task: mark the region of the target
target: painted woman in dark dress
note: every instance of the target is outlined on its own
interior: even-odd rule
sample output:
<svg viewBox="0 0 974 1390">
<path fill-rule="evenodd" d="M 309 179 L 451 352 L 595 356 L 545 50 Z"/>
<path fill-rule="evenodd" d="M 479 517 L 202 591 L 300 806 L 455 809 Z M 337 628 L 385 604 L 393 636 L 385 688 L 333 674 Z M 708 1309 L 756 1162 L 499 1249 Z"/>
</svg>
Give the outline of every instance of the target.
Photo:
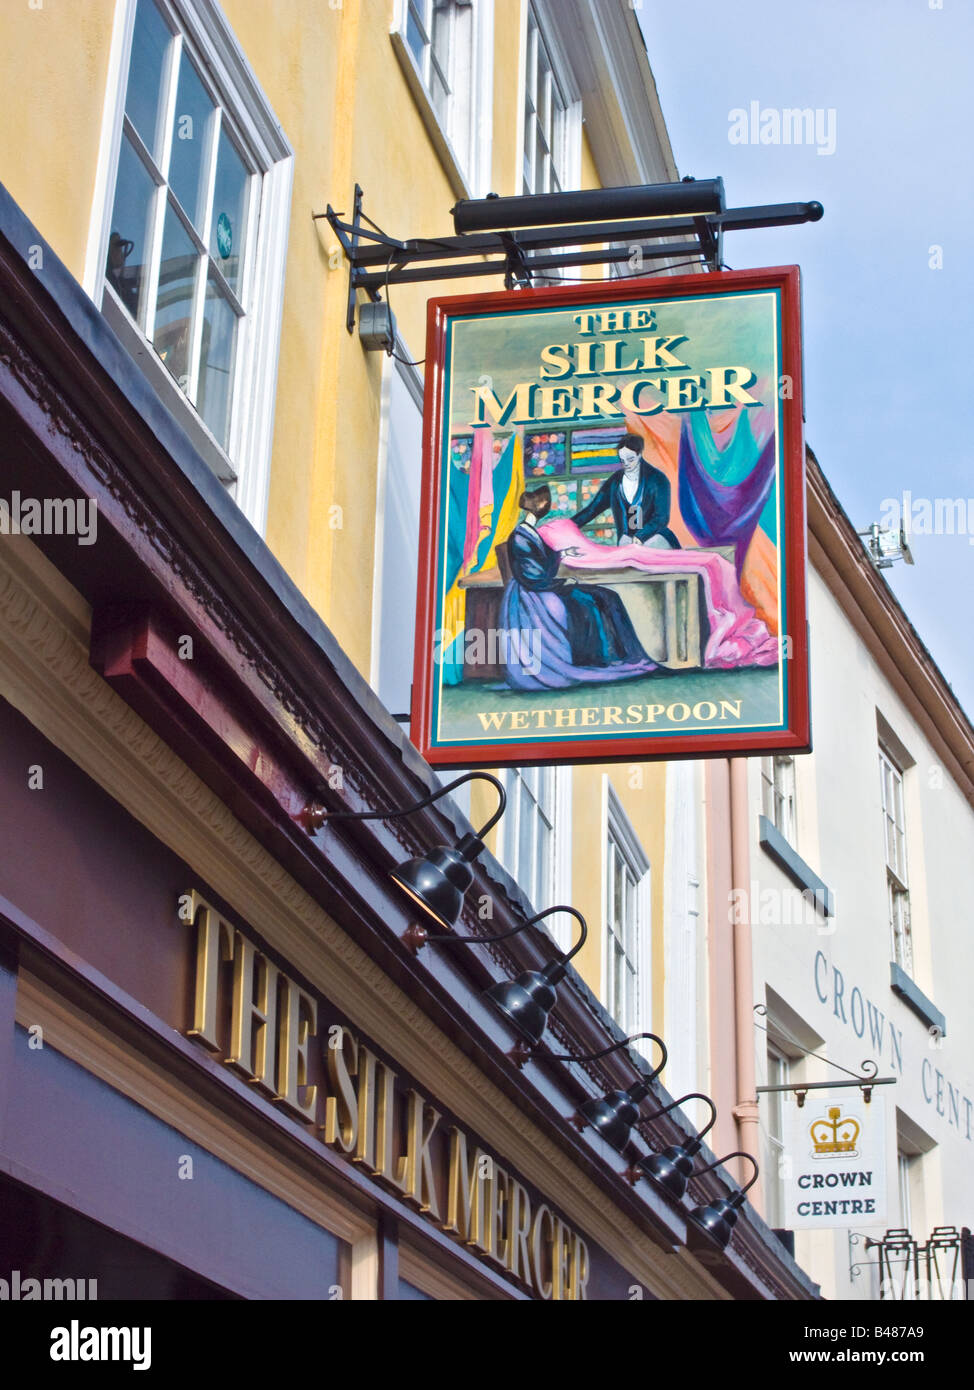
<svg viewBox="0 0 974 1390">
<path fill-rule="evenodd" d="M 658 669 L 642 648 L 620 597 L 609 588 L 556 577 L 563 553 L 550 547 L 538 533 L 537 523 L 551 508 L 550 489 L 545 485 L 523 493 L 519 502 L 526 515 L 509 537 L 507 550 L 512 576 L 501 599 L 500 625 L 508 634 L 507 682 L 514 688 L 527 691 L 559 689 L 581 684 L 619 681 L 649 674 Z"/>
</svg>

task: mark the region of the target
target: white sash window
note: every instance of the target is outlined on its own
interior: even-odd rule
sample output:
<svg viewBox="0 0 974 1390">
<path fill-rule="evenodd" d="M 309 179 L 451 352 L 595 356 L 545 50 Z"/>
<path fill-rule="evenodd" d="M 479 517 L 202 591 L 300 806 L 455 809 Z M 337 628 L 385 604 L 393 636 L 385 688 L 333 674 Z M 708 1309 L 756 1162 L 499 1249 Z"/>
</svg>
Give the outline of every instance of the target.
<svg viewBox="0 0 974 1390">
<path fill-rule="evenodd" d="M 85 283 L 163 400 L 174 411 L 211 467 L 229 485 L 254 524 L 262 528 L 265 513 L 290 189 L 291 151 L 248 65 L 214 0 L 119 0 L 95 213 Z"/>
</svg>

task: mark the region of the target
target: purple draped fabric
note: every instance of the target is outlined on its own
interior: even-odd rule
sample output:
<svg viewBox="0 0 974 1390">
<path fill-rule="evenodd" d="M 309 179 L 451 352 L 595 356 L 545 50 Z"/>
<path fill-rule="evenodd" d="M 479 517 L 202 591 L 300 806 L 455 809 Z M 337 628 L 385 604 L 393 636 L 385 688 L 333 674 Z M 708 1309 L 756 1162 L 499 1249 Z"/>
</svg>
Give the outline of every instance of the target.
<svg viewBox="0 0 974 1390">
<path fill-rule="evenodd" d="M 502 601 L 500 623 L 508 639 L 507 681 L 514 688 L 527 691 L 562 689 L 581 684 L 616 682 L 650 674 L 659 668 L 649 659 L 627 662 L 619 661 L 606 666 L 578 665 L 573 662 L 569 630 L 569 620 L 564 601 L 556 590 L 534 591 L 516 583 L 507 585 Z"/>
<path fill-rule="evenodd" d="M 562 689 L 581 684 L 613 682 L 649 674 L 658 668 L 642 649 L 620 597 L 609 589 L 556 578 L 564 546 L 550 546 L 541 530 L 522 523 L 513 532 L 508 543 L 508 558 L 513 576 L 503 592 L 500 608 L 500 624 L 507 641 L 506 678 L 513 688 L 526 691 Z"/>
<path fill-rule="evenodd" d="M 754 466 L 745 478 L 736 484 L 724 485 L 711 476 L 699 456 L 686 418 L 682 421 L 679 449 L 679 502 L 681 515 L 687 527 L 699 544 L 710 547 L 734 544 L 736 576 L 741 576 L 747 551 L 774 480 L 775 460 L 775 439 L 773 434 L 761 450 Z"/>
</svg>

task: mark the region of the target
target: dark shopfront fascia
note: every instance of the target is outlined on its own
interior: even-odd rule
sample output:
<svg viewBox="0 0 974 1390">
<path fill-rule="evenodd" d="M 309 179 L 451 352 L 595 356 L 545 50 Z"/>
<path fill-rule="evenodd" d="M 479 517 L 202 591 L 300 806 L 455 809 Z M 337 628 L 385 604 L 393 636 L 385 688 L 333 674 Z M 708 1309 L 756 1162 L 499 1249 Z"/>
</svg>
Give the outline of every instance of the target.
<svg viewBox="0 0 974 1390">
<path fill-rule="evenodd" d="M 335 1297 L 539 1298 L 551 1295 L 551 1249 L 564 1255 L 555 1282 L 563 1297 L 805 1299 L 818 1292 L 748 1207 L 724 1256 L 696 1255 L 687 1248 L 687 1208 L 625 1178 L 626 1160 L 569 1121 L 582 1098 L 636 1079 L 625 1052 L 594 1063 L 556 1063 L 551 1052 L 592 1053 L 620 1035 L 576 975 L 565 979 L 542 1052 L 520 1070 L 507 1055 L 516 1038 L 480 997 L 489 983 L 541 965 L 553 949 L 546 931 L 533 927 L 498 947 L 410 954 L 400 940 L 414 918 L 387 869 L 470 829 L 449 801 L 402 820 L 347 822 L 311 838 L 294 818 L 323 787 L 336 810 L 409 806 L 435 787 L 434 777 L 197 455 L 85 295 L 45 245 L 41 274 L 30 270 L 27 250 L 44 242 L 0 189 L 0 497 L 95 499 L 98 543 L 82 547 L 73 536 L 0 537 L 3 870 L 0 879 L 0 1175 L 22 1262 L 35 1226 L 46 1258 L 81 1248 L 105 1268 L 35 1272 L 93 1277 L 126 1267 L 128 1290 L 169 1288 L 170 1296 Z M 279 998 L 305 1010 L 308 1076 L 319 1092 L 314 1114 L 275 1099 L 225 1062 L 229 977 L 223 980 L 216 1050 L 193 1032 L 197 946 L 207 913 L 231 952 L 253 947 L 286 984 Z M 539 1267 L 514 1273 L 488 1232 L 449 1231 L 449 1188 L 465 1149 L 504 1175 L 499 1211 L 516 1189 L 538 1230 Z M 375 1149 L 345 1152 L 326 1102 L 341 1090 L 327 1066 L 327 1040 L 336 1025 L 375 1066 Z M 469 901 L 490 894 L 498 933 L 524 920 L 527 904 L 496 863 L 482 855 Z M 407 1176 L 409 1131 L 425 1133 L 439 1114 L 424 1165 Z M 667 1116 L 642 1129 L 649 1148 L 676 1142 L 684 1132 Z M 730 1182 L 718 1172 L 691 1184 L 693 1202 L 725 1194 Z M 178 907 L 195 894 L 188 920 Z"/>
</svg>

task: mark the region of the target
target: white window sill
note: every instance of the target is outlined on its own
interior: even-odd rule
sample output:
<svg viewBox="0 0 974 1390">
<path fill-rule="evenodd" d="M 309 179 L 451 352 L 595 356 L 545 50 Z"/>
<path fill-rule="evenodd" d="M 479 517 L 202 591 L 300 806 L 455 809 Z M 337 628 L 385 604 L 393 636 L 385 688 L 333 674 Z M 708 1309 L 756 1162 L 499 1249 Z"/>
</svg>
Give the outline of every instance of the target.
<svg viewBox="0 0 974 1390">
<path fill-rule="evenodd" d="M 130 356 L 142 372 L 160 400 L 177 420 L 202 458 L 224 484 L 235 483 L 237 474 L 227 455 L 178 385 L 152 345 L 137 326 L 111 287 L 105 283 L 101 309 L 106 319 Z"/>
<path fill-rule="evenodd" d="M 459 198 L 467 199 L 473 196 L 459 160 L 432 104 L 420 71 L 412 52 L 399 30 L 393 30 L 390 35 L 393 47 L 424 124 L 450 183 L 453 193 Z"/>
</svg>

